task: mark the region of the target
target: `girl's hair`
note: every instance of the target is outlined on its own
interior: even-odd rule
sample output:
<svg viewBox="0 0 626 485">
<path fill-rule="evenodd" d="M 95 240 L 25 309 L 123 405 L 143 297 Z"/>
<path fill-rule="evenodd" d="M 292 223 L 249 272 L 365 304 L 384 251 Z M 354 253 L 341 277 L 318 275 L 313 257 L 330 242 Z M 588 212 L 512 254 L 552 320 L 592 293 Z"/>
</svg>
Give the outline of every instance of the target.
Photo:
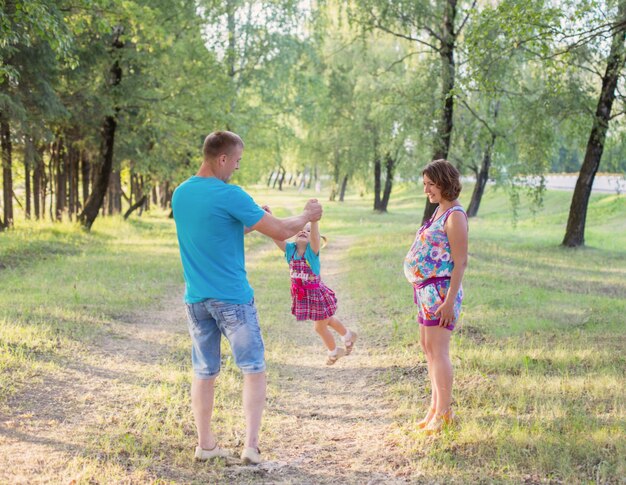
<svg viewBox="0 0 626 485">
<path fill-rule="evenodd" d="M 434 182 L 437 187 L 441 189 L 441 194 L 444 199 L 451 201 L 457 199 L 461 191 L 462 187 L 460 180 L 460 174 L 456 167 L 448 161 L 444 159 L 440 159 L 430 162 L 423 170 L 421 175 L 426 175 Z"/>
<path fill-rule="evenodd" d="M 327 245 L 328 241 L 327 237 L 322 235 L 320 235 L 321 243 L 320 247 L 323 248 Z"/>
</svg>

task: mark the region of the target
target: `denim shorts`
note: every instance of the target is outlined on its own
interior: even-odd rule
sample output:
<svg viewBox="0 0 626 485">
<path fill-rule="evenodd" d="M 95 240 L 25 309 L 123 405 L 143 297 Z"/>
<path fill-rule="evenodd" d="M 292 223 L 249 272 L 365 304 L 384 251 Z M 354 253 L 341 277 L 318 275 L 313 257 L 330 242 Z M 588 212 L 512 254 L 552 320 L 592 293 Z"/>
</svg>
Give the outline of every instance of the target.
<svg viewBox="0 0 626 485">
<path fill-rule="evenodd" d="M 186 305 L 189 331 L 192 341 L 192 363 L 195 376 L 200 379 L 207 379 L 218 375 L 220 371 L 221 355 L 220 347 L 222 334 L 229 342 L 235 363 L 244 374 L 262 373 L 266 368 L 264 356 L 264 345 L 258 321 L 257 311 L 253 299 L 248 304 L 233 304 L 214 299 L 208 299 L 201 302 Z"/>
</svg>

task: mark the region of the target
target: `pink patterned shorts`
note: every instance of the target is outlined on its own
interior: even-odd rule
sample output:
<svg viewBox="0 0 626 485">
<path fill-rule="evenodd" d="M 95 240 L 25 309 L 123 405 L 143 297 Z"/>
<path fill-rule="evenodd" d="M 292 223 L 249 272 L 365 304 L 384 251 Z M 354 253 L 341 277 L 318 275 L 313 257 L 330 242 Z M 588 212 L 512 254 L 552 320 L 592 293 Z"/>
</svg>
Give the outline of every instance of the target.
<svg viewBox="0 0 626 485">
<path fill-rule="evenodd" d="M 417 320 L 421 325 L 428 326 L 438 326 L 440 322 L 440 317 L 434 313 L 444 301 L 450 284 L 450 279 L 441 278 L 420 288 L 414 286 L 414 300 L 418 307 L 418 313 Z M 454 329 L 460 314 L 463 296 L 463 289 L 461 287 L 455 300 L 454 307 L 454 322 L 450 324 L 445 328 L 451 331 Z"/>
</svg>

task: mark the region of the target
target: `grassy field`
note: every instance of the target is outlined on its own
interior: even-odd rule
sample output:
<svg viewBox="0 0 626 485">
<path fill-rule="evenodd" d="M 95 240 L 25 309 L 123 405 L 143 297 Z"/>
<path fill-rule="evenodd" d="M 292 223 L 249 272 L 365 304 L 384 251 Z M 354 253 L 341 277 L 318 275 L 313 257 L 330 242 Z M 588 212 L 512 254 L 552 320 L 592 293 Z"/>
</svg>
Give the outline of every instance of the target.
<svg viewBox="0 0 626 485">
<path fill-rule="evenodd" d="M 401 187 L 393 194 L 388 215 L 374 214 L 369 199 L 350 194 L 345 203 L 326 203 L 322 231 L 332 241 L 349 237 L 342 277 L 347 281 L 339 300 L 349 300 L 363 339 L 383 361 L 393 364 L 380 378 L 393 409 L 394 431 L 383 439 L 407 459 L 400 476 L 408 482 L 505 483 L 623 483 L 626 471 L 625 409 L 626 327 L 626 197 L 594 196 L 589 207 L 585 248 L 577 250 L 561 248 L 570 194 L 550 191 L 540 213 L 521 206 L 517 224 L 513 227 L 505 194 L 491 190 L 486 193 L 479 216 L 470 222 L 470 260 L 464 283 L 466 296 L 461 324 L 453 339 L 452 356 L 455 369 L 455 408 L 462 422 L 433 441 L 416 432 L 414 424 L 426 411 L 429 391 L 424 358 L 419 347 L 411 289 L 402 274 L 402 261 L 421 219 L 423 200 L 420 188 Z M 74 363 L 101 369 L 115 367 L 100 350 L 104 342 L 127 338 L 127 315 L 163 309 L 180 290 L 182 278 L 173 225 L 163 214 L 154 214 L 130 221 L 98 219 L 89 235 L 68 224 L 20 224 L 0 239 L 0 415 L 11 422 L 33 388 L 45 393 L 51 381 L 62 380 Z M 208 468 L 189 459 L 195 436 L 188 400 L 189 376 L 188 339 L 182 311 L 171 332 L 145 346 L 155 354 L 142 357 L 130 379 L 118 378 L 119 394 L 129 396 L 129 402 L 101 403 L 96 418 L 76 440 L 80 447 L 63 467 L 62 478 L 83 483 L 200 483 L 233 481 L 222 466 Z M 282 355 L 298 348 L 299 332 L 288 318 L 288 277 L 280 256 L 258 234 L 247 237 L 250 276 L 262 320 L 270 369 L 268 408 L 262 433 L 266 441 L 280 440 L 280 417 L 271 410 L 279 397 Z M 232 433 L 223 439 L 236 446 L 241 437 L 240 377 L 233 363 L 226 357 L 217 395 L 215 425 Z M 259 203 L 269 203 L 280 217 L 299 210 L 310 193 L 268 191 L 260 188 L 251 191 Z M 255 483 L 254 475 L 244 475 L 240 483 Z"/>
</svg>

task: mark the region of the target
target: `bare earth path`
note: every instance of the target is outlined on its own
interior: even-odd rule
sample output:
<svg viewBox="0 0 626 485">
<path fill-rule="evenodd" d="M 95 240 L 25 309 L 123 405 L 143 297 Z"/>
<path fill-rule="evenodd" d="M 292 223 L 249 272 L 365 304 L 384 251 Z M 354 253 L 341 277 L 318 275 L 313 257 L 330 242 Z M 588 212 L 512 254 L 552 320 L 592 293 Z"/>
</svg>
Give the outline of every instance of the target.
<svg viewBox="0 0 626 485">
<path fill-rule="evenodd" d="M 339 318 L 349 327 L 362 334 L 352 355 L 341 360 L 333 367 L 325 366 L 325 355 L 319 339 L 308 322 L 303 329 L 294 323 L 287 337 L 293 342 L 292 351 L 273 357 L 269 374 L 270 386 L 262 446 L 267 462 L 258 467 L 228 466 L 221 469 L 219 483 L 350 484 L 390 484 L 411 482 L 406 459 L 396 452 L 390 437 L 393 431 L 392 412 L 383 377 L 389 365 L 379 349 L 369 348 L 364 330 L 368 322 L 358 322 L 353 316 L 354 304 L 341 271 L 350 241 L 347 237 L 334 239 L 323 255 L 323 279 L 337 293 L 340 305 Z M 111 323 L 110 336 L 99 342 L 96 352 L 77 356 L 68 367 L 65 362 L 52 373 L 53 378 L 17 394 L 9 403 L 9 411 L 0 415 L 0 483 L 71 483 L 82 478 L 68 464 L 83 452 L 84 447 L 102 425 L 103 416 L 115 416 L 115 410 L 137 405 L 132 388 L 147 375 L 159 373 L 159 360 L 167 357 L 186 330 L 178 289 L 173 289 L 159 307 L 149 311 L 120 316 Z M 156 471 L 149 476 L 159 476 L 168 483 L 188 483 L 194 480 L 194 467 L 178 467 L 172 463 L 172 469 Z M 261 250 L 253 257 L 263 257 L 269 250 Z M 128 483 L 138 483 L 137 476 L 129 476 Z"/>
<path fill-rule="evenodd" d="M 326 483 L 381 484 L 406 483 L 406 478 L 401 476 L 405 460 L 396 453 L 388 438 L 393 429 L 391 404 L 385 394 L 386 388 L 382 376 L 387 370 L 384 357 L 369 347 L 363 330 L 369 322 L 358 322 L 354 316 L 356 302 L 352 300 L 341 270 L 346 267 L 347 251 L 352 241 L 349 237 L 333 238 L 332 243 L 323 251 L 322 278 L 336 292 L 339 302 L 338 316 L 344 325 L 359 332 L 361 336 L 352 354 L 340 360 L 332 367 L 326 366 L 324 349 L 310 322 L 293 324 L 296 329 L 292 337 L 299 345 L 294 352 L 284 356 L 284 361 L 276 370 L 277 391 L 268 413 L 278 417 L 280 429 L 274 442 L 269 442 L 270 454 L 280 458 L 267 464 L 269 483 L 302 483 L 321 484 Z"/>
<path fill-rule="evenodd" d="M 24 484 L 41 483 L 70 483 L 81 478 L 79 474 L 68 472 L 68 466 L 75 457 L 82 454 L 94 429 L 102 425 L 102 419 L 113 419 L 117 411 L 136 405 L 136 387 L 146 374 L 157 373 L 159 360 L 170 353 L 170 344 L 186 329 L 181 323 L 181 295 L 179 289 L 173 289 L 157 310 L 120 316 L 109 324 L 106 338 L 98 341 L 89 354 L 79 353 L 68 362 L 64 360 L 43 381 L 12 397 L 8 404 L 9 412 L 0 413 L 0 483 Z"/>
</svg>

